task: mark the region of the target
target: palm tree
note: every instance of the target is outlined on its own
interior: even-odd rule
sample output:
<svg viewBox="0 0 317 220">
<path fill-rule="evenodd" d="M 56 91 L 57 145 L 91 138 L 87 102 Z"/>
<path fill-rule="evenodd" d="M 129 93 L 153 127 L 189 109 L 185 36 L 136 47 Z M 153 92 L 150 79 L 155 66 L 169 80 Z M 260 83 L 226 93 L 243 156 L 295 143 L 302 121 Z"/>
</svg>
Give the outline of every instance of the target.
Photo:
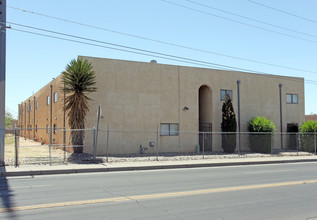
<svg viewBox="0 0 317 220">
<path fill-rule="evenodd" d="M 85 134 L 84 130 L 85 126 L 85 118 L 89 110 L 89 106 L 88 101 L 91 100 L 86 94 L 97 91 L 95 78 L 95 73 L 92 65 L 89 61 L 78 58 L 79 59 L 74 59 L 66 66 L 66 70 L 62 74 L 62 81 L 64 84 L 64 88 L 61 89 L 66 93 L 65 104 L 65 110 L 67 114 L 68 118 L 68 123 L 71 129 L 71 138 L 73 146 L 75 146 L 74 153 L 83 153 L 83 147 L 82 147 Z M 79 130 L 72 130 L 74 129 L 81 129 Z"/>
</svg>

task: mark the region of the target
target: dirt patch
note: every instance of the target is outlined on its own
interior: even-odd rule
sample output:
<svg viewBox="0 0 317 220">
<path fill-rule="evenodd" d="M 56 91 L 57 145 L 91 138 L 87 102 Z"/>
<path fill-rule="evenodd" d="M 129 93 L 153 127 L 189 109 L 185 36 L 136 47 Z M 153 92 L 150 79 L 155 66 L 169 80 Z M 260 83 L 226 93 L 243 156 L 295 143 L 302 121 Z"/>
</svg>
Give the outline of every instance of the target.
<svg viewBox="0 0 317 220">
<path fill-rule="evenodd" d="M 39 164 L 45 164 L 51 162 L 64 162 L 64 157 L 67 158 L 70 156 L 70 153 L 66 152 L 62 149 L 55 147 L 50 147 L 47 145 L 41 145 L 41 143 L 32 140 L 26 139 L 20 137 L 18 140 L 19 141 L 18 154 L 18 164 L 30 164 L 34 163 Z M 5 165 L 15 165 L 16 157 L 16 153 L 14 136 L 6 136 L 5 143 Z"/>
</svg>

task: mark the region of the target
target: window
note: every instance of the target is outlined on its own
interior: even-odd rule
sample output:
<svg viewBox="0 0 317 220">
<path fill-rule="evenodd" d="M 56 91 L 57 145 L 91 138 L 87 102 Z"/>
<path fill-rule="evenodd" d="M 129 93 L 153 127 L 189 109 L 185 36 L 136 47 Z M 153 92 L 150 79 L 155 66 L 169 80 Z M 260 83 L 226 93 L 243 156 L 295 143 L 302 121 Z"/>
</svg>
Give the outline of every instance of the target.
<svg viewBox="0 0 317 220">
<path fill-rule="evenodd" d="M 38 109 L 38 102 L 36 102 L 36 109 Z"/>
<path fill-rule="evenodd" d="M 292 132 L 297 133 L 299 130 L 298 123 L 287 123 L 287 132 Z"/>
<path fill-rule="evenodd" d="M 179 125 L 175 123 L 163 123 L 165 124 L 161 124 L 161 136 L 178 136 L 179 132 L 178 133 L 179 129 Z"/>
<path fill-rule="evenodd" d="M 286 98 L 287 102 L 287 104 L 298 104 L 298 94 L 287 94 Z"/>
<path fill-rule="evenodd" d="M 53 126 L 53 134 L 54 134 L 58 133 L 56 131 L 57 125 L 55 123 Z"/>
<path fill-rule="evenodd" d="M 38 130 L 37 124 L 36 123 L 35 132 L 39 131 Z"/>
<path fill-rule="evenodd" d="M 47 96 L 47 105 L 50 105 L 50 96 Z"/>
<path fill-rule="evenodd" d="M 46 124 L 46 132 L 48 135 L 49 131 L 49 126 L 50 125 Z"/>
<path fill-rule="evenodd" d="M 54 95 L 54 103 L 58 102 L 57 101 L 57 92 L 55 92 Z"/>
<path fill-rule="evenodd" d="M 32 105 L 30 105 L 30 111 L 32 111 Z"/>
<path fill-rule="evenodd" d="M 31 111 L 30 110 L 30 105 L 28 105 L 27 108 L 27 112 Z"/>
<path fill-rule="evenodd" d="M 229 95 L 232 100 L 232 90 L 227 90 L 221 89 L 220 92 L 220 99 L 221 101 L 225 101 L 227 95 Z"/>
</svg>

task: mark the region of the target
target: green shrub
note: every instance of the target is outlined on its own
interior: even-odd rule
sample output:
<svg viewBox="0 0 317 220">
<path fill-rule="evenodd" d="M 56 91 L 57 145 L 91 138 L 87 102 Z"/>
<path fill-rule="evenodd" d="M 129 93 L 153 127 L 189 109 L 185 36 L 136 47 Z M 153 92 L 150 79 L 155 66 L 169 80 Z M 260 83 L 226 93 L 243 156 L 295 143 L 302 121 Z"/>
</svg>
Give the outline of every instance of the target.
<svg viewBox="0 0 317 220">
<path fill-rule="evenodd" d="M 222 132 L 236 132 L 237 128 L 236 118 L 233 107 L 231 99 L 229 95 L 227 95 L 222 107 L 222 122 L 221 124 Z M 225 153 L 234 153 L 236 146 L 236 134 L 234 133 L 223 133 L 222 136 L 222 147 Z"/>
<path fill-rule="evenodd" d="M 300 128 L 300 150 L 310 152 L 315 152 L 315 134 L 317 131 L 317 121 L 305 121 Z"/>
<path fill-rule="evenodd" d="M 250 120 L 248 128 L 249 132 L 253 132 L 255 134 L 250 134 L 249 141 L 249 146 L 252 151 L 259 153 L 271 153 L 272 135 L 270 134 L 276 130 L 274 123 L 270 120 L 264 117 L 256 116 L 258 117 L 253 118 Z M 267 133 L 269 134 L 264 134 Z"/>
<path fill-rule="evenodd" d="M 300 128 L 301 133 L 317 132 L 317 121 L 305 121 Z"/>
<path fill-rule="evenodd" d="M 251 119 L 249 123 L 249 127 L 248 128 L 249 132 L 273 132 L 277 129 L 276 128 L 273 122 L 270 120 L 264 117 L 257 116 L 257 117 Z"/>
</svg>

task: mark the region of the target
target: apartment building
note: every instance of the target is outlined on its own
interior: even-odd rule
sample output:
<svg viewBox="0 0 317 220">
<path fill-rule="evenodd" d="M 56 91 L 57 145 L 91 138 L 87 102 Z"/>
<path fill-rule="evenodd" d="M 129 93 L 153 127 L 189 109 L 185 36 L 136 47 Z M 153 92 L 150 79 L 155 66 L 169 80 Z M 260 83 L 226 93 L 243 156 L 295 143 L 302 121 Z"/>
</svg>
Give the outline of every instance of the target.
<svg viewBox="0 0 317 220">
<path fill-rule="evenodd" d="M 198 131 L 213 132 L 221 132 L 222 105 L 227 93 L 231 96 L 241 133 L 246 132 L 250 119 L 256 116 L 264 116 L 272 120 L 276 126 L 278 131 L 286 132 L 289 124 L 300 124 L 305 120 L 304 109 L 304 78 L 261 74 L 182 66 L 160 64 L 155 61 L 147 62 L 140 62 L 79 56 L 92 63 L 96 76 L 98 92 L 91 94 L 90 110 L 86 119 L 86 128 L 91 128 L 97 124 L 96 112 L 100 104 L 102 111 L 102 116 L 100 120 L 97 153 L 101 155 L 106 153 L 106 143 L 110 146 L 107 152 L 112 154 L 135 153 L 139 152 L 139 146 L 159 145 L 159 152 L 193 152 L 197 144 L 202 144 Z M 24 128 L 38 128 L 31 131 L 27 129 L 22 131 L 22 135 L 28 138 L 48 143 L 50 138 L 48 128 L 68 127 L 66 118 L 66 125 L 64 125 L 64 118 L 62 84 L 60 75 L 19 105 L 19 127 Z M 210 140 L 205 142 L 205 149 L 209 151 L 221 151 L 221 137 L 217 135 L 210 135 Z M 63 133 L 59 132 L 52 135 L 52 143 L 63 143 Z M 118 131 L 110 135 L 109 141 L 105 131 L 109 129 Z M 88 146 L 91 141 L 91 134 L 87 133 L 85 141 Z M 155 147 L 149 147 L 148 152 L 155 152 Z M 69 135 L 66 136 L 66 145 L 70 142 Z M 146 131 L 154 131 L 150 135 Z M 159 136 L 154 132 L 159 130 Z M 138 132 L 127 132 L 133 130 Z"/>
</svg>

